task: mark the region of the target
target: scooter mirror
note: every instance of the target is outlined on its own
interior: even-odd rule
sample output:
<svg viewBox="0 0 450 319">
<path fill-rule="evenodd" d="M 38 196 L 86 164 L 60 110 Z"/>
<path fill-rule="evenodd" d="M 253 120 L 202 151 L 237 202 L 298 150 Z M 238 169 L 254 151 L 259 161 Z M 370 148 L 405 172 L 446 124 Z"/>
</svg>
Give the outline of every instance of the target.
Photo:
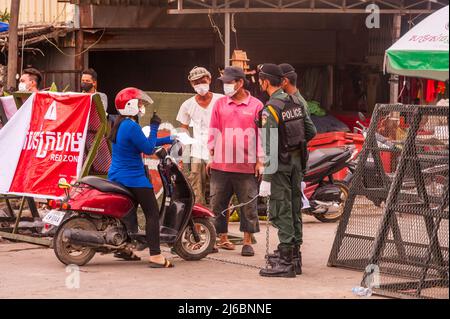
<svg viewBox="0 0 450 319">
<path fill-rule="evenodd" d="M 183 144 L 178 141 L 176 141 L 170 148 L 169 152 L 170 156 L 178 160 L 179 159 L 182 157 L 183 153 Z"/>
<path fill-rule="evenodd" d="M 358 116 L 360 120 L 360 121 L 365 122 L 366 120 L 366 118 L 362 112 L 358 112 Z"/>
<path fill-rule="evenodd" d="M 61 178 L 58 182 L 58 187 L 61 189 L 69 189 L 71 186 L 67 181 L 65 178 Z"/>
</svg>

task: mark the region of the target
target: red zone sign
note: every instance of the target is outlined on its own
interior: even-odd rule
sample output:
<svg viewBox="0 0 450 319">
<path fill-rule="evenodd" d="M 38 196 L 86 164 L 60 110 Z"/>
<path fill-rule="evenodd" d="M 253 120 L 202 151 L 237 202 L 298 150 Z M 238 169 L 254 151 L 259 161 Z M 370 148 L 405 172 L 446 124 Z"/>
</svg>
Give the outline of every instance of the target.
<svg viewBox="0 0 450 319">
<path fill-rule="evenodd" d="M 57 187 L 59 179 L 64 178 L 70 182 L 76 180 L 81 170 L 89 113 L 91 106 L 91 96 L 87 94 L 55 94 L 45 92 L 37 93 L 34 99 L 30 124 L 10 189 L 10 193 L 32 194 L 50 197 L 61 197 L 65 192 Z"/>
</svg>

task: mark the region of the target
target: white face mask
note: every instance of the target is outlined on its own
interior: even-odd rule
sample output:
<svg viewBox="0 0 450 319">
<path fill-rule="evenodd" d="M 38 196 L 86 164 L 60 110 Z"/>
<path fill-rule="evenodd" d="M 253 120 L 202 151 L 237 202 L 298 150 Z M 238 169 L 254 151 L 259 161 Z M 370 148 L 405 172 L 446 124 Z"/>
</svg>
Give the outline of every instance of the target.
<svg viewBox="0 0 450 319">
<path fill-rule="evenodd" d="M 199 95 L 204 96 L 208 93 L 210 89 L 210 85 L 205 83 L 203 83 L 194 86 L 194 89 Z"/>
<path fill-rule="evenodd" d="M 231 97 L 235 95 L 237 91 L 235 88 L 235 84 L 224 84 L 223 87 L 225 96 Z"/>
<path fill-rule="evenodd" d="M 146 111 L 145 108 L 146 107 L 142 107 L 140 108 L 139 109 L 138 116 L 141 117 L 143 117 L 144 116 Z"/>
<path fill-rule="evenodd" d="M 18 90 L 21 91 L 28 91 L 28 90 L 27 86 L 25 82 L 20 82 L 18 86 Z"/>
</svg>

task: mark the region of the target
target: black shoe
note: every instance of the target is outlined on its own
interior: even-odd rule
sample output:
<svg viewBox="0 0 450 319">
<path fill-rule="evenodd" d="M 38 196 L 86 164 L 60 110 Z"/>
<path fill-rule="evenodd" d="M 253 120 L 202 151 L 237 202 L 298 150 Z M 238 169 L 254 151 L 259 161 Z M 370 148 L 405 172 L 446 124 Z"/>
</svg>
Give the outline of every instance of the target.
<svg viewBox="0 0 450 319">
<path fill-rule="evenodd" d="M 293 260 L 293 247 L 279 247 L 279 251 L 280 257 L 279 259 L 272 259 L 276 262 L 272 266 L 272 267 L 267 269 L 263 269 L 260 271 L 260 275 L 266 277 L 276 277 L 295 278 L 296 276 Z"/>
<path fill-rule="evenodd" d="M 243 245 L 241 253 L 242 256 L 253 256 L 255 255 L 253 247 L 249 245 Z"/>
<path fill-rule="evenodd" d="M 298 250 L 294 250 L 293 258 L 294 266 L 296 274 L 297 275 L 301 275 L 302 273 L 302 259 L 301 252 Z"/>
</svg>

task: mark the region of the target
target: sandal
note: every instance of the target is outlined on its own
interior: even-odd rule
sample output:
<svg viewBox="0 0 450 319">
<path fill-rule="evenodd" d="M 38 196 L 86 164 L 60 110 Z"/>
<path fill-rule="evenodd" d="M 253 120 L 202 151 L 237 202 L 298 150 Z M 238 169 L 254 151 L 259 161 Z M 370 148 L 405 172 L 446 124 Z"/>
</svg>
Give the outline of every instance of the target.
<svg viewBox="0 0 450 319">
<path fill-rule="evenodd" d="M 234 244 L 229 241 L 225 241 L 227 242 L 219 243 L 218 242 L 217 247 L 220 248 L 227 250 L 234 250 L 236 249 Z"/>
<path fill-rule="evenodd" d="M 122 259 L 128 261 L 140 261 L 141 259 L 140 257 L 136 255 L 132 252 L 131 253 L 125 252 L 121 251 L 123 252 L 118 252 L 114 253 L 114 257 Z"/>
<path fill-rule="evenodd" d="M 202 248 L 203 244 L 201 243 L 195 243 L 193 244 L 189 247 L 193 250 L 197 250 Z"/>
<path fill-rule="evenodd" d="M 156 262 L 150 262 L 149 260 L 149 267 L 152 268 L 172 268 L 175 266 L 167 259 L 166 258 L 164 264 L 154 263 Z"/>
</svg>

